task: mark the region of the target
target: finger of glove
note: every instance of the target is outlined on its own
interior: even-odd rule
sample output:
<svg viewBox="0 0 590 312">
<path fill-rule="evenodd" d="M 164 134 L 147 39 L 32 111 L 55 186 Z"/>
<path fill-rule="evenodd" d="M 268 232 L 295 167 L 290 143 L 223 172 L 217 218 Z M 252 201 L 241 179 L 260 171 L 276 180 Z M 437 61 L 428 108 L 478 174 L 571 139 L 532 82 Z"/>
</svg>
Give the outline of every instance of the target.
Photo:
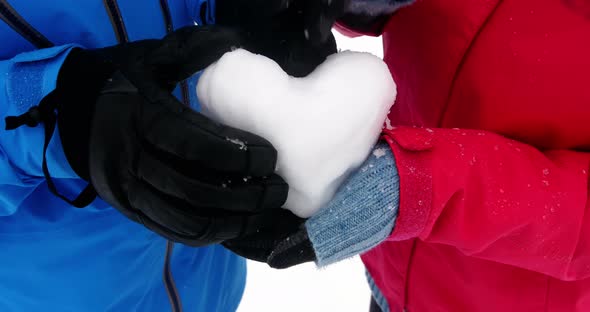
<svg viewBox="0 0 590 312">
<path fill-rule="evenodd" d="M 340 18 L 345 12 L 348 6 L 349 0 L 305 0 L 305 30 L 304 30 L 306 38 L 313 44 L 321 44 L 327 41 L 331 33 L 332 28 L 338 18 Z"/>
<path fill-rule="evenodd" d="M 148 229 L 168 240 L 177 243 L 181 243 L 193 247 L 202 247 L 214 244 L 218 244 L 223 241 L 204 240 L 197 237 L 182 235 L 172 231 L 153 221 L 143 214 L 139 214 L 140 223 L 142 224 Z"/>
<path fill-rule="evenodd" d="M 233 0 L 216 0 L 216 22 L 221 25 L 234 25 L 247 26 L 265 21 L 287 10 L 293 3 L 299 0 L 243 0 L 239 1 Z"/>
<path fill-rule="evenodd" d="M 140 157 L 138 167 L 138 178 L 146 182 L 159 191 L 173 197 L 178 198 L 194 206 L 205 207 L 218 207 L 225 210 L 246 213 L 258 213 L 265 210 L 280 208 L 286 200 L 288 192 L 288 187 L 284 180 L 278 176 L 274 175 L 266 179 L 249 179 L 245 177 L 238 177 L 234 183 L 229 182 L 230 177 L 222 177 L 214 172 L 201 171 L 197 168 L 189 168 L 178 163 L 168 164 L 148 152 L 143 151 Z M 208 182 L 204 176 L 216 176 Z"/>
<path fill-rule="evenodd" d="M 316 260 L 315 252 L 305 229 L 301 229 L 300 231 L 279 243 L 275 249 L 268 257 L 267 262 L 270 267 L 277 269 L 284 269 L 301 264 L 314 261 Z"/>
<path fill-rule="evenodd" d="M 167 232 L 173 233 L 188 240 L 195 240 L 204 243 L 217 243 L 221 241 L 238 237 L 242 234 L 246 223 L 246 216 L 237 214 L 229 214 L 216 216 L 212 215 L 223 211 L 217 211 L 213 208 L 200 208 L 188 205 L 179 200 L 160 193 L 147 184 L 136 180 L 132 180 L 129 185 L 129 189 L 128 198 L 130 203 L 135 209 L 139 210 L 148 218 L 162 227 Z M 211 216 L 202 216 L 208 210 L 212 210 Z"/>
<path fill-rule="evenodd" d="M 297 232 L 305 222 L 305 219 L 298 217 L 290 211 L 286 209 L 272 209 L 259 214 L 252 217 L 247 231 L 253 233 L 252 235 L 243 238 L 243 240 L 281 240 Z"/>
<path fill-rule="evenodd" d="M 275 170 L 277 158 L 277 150 L 266 140 L 253 134 L 217 123 L 183 105 L 171 97 L 151 106 L 168 106 L 169 110 L 163 110 L 159 107 L 152 107 L 145 111 L 143 122 L 143 131 L 144 139 L 155 148 L 172 156 L 182 161 L 193 162 L 196 166 L 234 175 L 259 177 L 271 175 Z"/>
<path fill-rule="evenodd" d="M 188 78 L 219 59 L 224 54 L 235 48 L 240 47 L 242 43 L 240 32 L 234 29 L 217 26 L 189 26 L 177 30 L 171 33 L 162 40 L 160 45 L 147 54 L 144 62 L 152 71 L 162 87 L 167 87 L 171 84 L 175 84 Z"/>
<path fill-rule="evenodd" d="M 263 16 L 273 16 L 282 12 L 288 9 L 292 6 L 292 4 L 299 0 L 248 0 L 248 6 L 252 8 L 258 12 Z"/>
<path fill-rule="evenodd" d="M 222 243 L 224 247 L 232 252 L 237 255 L 250 260 L 258 262 L 265 263 L 271 251 L 270 246 L 274 245 L 267 246 L 263 245 L 264 246 L 254 245 L 252 246 L 239 243 L 229 242 L 231 241 L 227 241 Z"/>
<path fill-rule="evenodd" d="M 148 218 L 145 214 L 139 213 L 139 222 L 145 226 L 148 229 L 168 240 L 172 242 L 179 243 L 189 246 L 194 247 L 202 247 L 221 243 L 223 240 L 208 240 L 197 237 L 184 235 L 174 232 Z"/>
<path fill-rule="evenodd" d="M 252 217 L 246 232 L 251 234 L 239 238 L 226 241 L 224 245 L 233 252 L 248 259 L 261 262 L 266 262 L 269 256 L 279 243 L 289 236 L 297 232 L 305 220 L 297 217 L 289 211 L 285 209 L 275 209 L 259 215 Z"/>
<path fill-rule="evenodd" d="M 100 57 L 113 63 L 120 69 L 125 69 L 135 65 L 142 61 L 147 54 L 161 45 L 161 40 L 155 39 L 148 39 L 144 40 L 140 40 L 97 49 L 91 51 Z"/>
</svg>

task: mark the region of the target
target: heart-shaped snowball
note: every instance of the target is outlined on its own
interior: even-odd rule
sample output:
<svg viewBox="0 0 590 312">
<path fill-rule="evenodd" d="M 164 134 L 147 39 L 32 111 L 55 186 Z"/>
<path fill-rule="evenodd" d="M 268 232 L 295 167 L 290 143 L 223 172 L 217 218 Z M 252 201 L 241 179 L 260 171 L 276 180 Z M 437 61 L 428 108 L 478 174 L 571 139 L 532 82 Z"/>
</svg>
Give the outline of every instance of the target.
<svg viewBox="0 0 590 312">
<path fill-rule="evenodd" d="M 278 151 L 277 173 L 285 179 L 290 187 L 288 198 L 285 207 L 301 217 L 310 217 L 329 201 L 345 178 L 363 163 L 379 137 L 384 121 L 396 97 L 396 88 L 388 68 L 382 60 L 368 53 L 344 52 L 331 56 L 311 74 L 304 78 L 290 77 L 271 59 L 239 49 L 226 54 L 216 63 L 207 68 L 201 77 L 197 89 L 198 97 L 205 115 L 224 124 L 254 133 L 269 140 Z"/>
</svg>

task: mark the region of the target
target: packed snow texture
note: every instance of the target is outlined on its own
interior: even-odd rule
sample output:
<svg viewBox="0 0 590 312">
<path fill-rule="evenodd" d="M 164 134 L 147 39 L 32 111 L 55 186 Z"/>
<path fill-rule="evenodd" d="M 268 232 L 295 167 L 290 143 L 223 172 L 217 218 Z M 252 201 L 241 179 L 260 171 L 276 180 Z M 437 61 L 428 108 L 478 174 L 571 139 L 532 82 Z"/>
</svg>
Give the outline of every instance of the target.
<svg viewBox="0 0 590 312">
<path fill-rule="evenodd" d="M 371 294 L 365 278 L 365 269 L 360 259 L 356 256 L 353 260 L 349 260 L 318 270 L 315 265 L 310 263 L 292 268 L 288 270 L 270 270 L 266 264 L 249 261 L 246 290 L 237 312 L 274 312 L 278 310 L 282 312 L 310 312 L 343 311 L 349 312 L 368 311 L 369 301 Z M 339 47 L 344 50 L 365 51 L 381 57 L 383 54 L 381 38 L 367 37 L 348 38 L 334 31 Z"/>
<path fill-rule="evenodd" d="M 290 77 L 271 59 L 240 49 L 226 54 L 216 63 L 207 68 L 200 79 L 197 92 L 204 114 L 222 123 L 260 135 L 270 141 L 278 151 L 277 171 L 290 185 L 289 195 L 285 207 L 301 217 L 310 217 L 329 201 L 348 174 L 360 166 L 371 151 L 380 133 L 388 112 L 395 100 L 396 88 L 387 66 L 381 59 L 368 53 L 346 51 L 331 56 L 311 74 L 304 78 Z"/>
</svg>

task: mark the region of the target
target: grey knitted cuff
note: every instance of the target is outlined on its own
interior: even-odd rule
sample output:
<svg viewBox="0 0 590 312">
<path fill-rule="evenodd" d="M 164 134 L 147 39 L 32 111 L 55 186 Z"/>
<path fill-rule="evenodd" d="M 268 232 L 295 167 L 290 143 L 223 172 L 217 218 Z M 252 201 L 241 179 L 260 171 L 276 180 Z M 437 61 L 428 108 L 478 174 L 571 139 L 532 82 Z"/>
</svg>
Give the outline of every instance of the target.
<svg viewBox="0 0 590 312">
<path fill-rule="evenodd" d="M 364 14 L 374 16 L 388 15 L 394 12 L 400 8 L 408 5 L 416 1 L 414 0 L 352 0 L 348 9 L 348 13 L 357 14 Z"/>
<path fill-rule="evenodd" d="M 325 266 L 365 252 L 373 248 L 388 237 L 393 230 L 399 207 L 399 178 L 394 158 L 389 146 L 385 143 L 379 143 L 360 169 L 346 180 L 329 204 L 306 222 L 307 231 L 315 251 L 318 266 Z"/>
</svg>

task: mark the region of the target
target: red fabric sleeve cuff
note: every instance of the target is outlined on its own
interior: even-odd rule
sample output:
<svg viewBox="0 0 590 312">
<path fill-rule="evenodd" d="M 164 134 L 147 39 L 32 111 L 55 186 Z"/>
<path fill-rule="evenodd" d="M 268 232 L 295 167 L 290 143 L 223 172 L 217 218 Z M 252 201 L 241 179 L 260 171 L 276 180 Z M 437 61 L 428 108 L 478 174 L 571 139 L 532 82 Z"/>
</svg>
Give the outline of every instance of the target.
<svg viewBox="0 0 590 312">
<path fill-rule="evenodd" d="M 431 167 L 431 150 L 433 146 L 433 137 L 432 130 L 415 128 L 399 128 L 392 130 L 384 130 L 382 137 L 390 146 L 397 164 L 400 181 L 400 207 L 394 230 L 388 240 L 393 241 L 401 241 L 418 237 L 422 232 L 427 224 L 432 206 L 433 177 Z"/>
</svg>

